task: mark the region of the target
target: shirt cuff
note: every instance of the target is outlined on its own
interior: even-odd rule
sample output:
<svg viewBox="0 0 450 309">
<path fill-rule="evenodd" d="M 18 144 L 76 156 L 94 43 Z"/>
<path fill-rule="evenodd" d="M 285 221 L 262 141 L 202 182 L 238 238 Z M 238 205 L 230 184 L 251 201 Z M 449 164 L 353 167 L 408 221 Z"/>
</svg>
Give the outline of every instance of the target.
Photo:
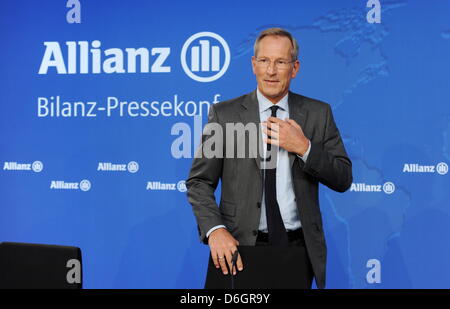
<svg viewBox="0 0 450 309">
<path fill-rule="evenodd" d="M 308 139 L 309 145 L 307 151 L 305 152 L 303 156 L 297 154 L 298 157 L 301 158 L 306 164 L 307 159 L 311 149 L 311 143 Z"/>
<path fill-rule="evenodd" d="M 216 226 L 212 228 L 207 232 L 206 237 L 208 238 L 211 233 L 216 230 L 220 228 L 225 228 L 227 227 L 223 225 L 220 225 Z"/>
</svg>

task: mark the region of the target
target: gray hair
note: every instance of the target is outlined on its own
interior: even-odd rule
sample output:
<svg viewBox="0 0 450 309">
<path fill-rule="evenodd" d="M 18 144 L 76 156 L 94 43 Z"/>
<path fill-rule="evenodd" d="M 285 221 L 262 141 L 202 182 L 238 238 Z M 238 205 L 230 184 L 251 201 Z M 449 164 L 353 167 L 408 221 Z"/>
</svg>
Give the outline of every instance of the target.
<svg viewBox="0 0 450 309">
<path fill-rule="evenodd" d="M 270 28 L 261 32 L 256 40 L 254 44 L 254 54 L 255 58 L 258 52 L 258 47 L 259 43 L 264 37 L 269 36 L 277 36 L 286 37 L 290 40 L 292 45 L 291 54 L 291 61 L 296 61 L 298 58 L 299 47 L 296 39 L 287 31 L 281 28 Z"/>
</svg>

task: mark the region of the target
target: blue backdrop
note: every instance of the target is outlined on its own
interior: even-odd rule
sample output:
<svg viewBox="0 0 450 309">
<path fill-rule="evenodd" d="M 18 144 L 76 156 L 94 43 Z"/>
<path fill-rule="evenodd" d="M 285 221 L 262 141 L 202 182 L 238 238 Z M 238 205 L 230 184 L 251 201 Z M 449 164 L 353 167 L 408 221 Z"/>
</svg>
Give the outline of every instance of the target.
<svg viewBox="0 0 450 309">
<path fill-rule="evenodd" d="M 449 203 L 450 121 L 449 108 L 450 1 L 391 0 L 378 2 L 364 0 L 274 1 L 31 1 L 3 0 L 0 15 L 0 240 L 80 246 L 83 253 L 84 288 L 199 288 L 203 286 L 209 249 L 199 242 L 195 220 L 186 197 L 184 182 L 188 174 L 196 141 L 206 120 L 208 105 L 255 90 L 256 82 L 250 66 L 254 40 L 262 29 L 278 25 L 293 33 L 300 45 L 300 73 L 291 85 L 292 91 L 327 102 L 331 105 L 353 165 L 354 182 L 349 192 L 338 194 L 321 185 L 320 198 L 328 249 L 327 287 L 332 288 L 450 288 L 450 216 Z"/>
</svg>

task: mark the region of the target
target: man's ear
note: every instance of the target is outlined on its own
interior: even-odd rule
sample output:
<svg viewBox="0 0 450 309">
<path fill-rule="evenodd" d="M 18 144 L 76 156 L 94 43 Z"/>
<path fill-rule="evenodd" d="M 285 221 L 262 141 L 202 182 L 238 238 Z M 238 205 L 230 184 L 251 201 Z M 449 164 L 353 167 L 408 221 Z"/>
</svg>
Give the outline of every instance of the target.
<svg viewBox="0 0 450 309">
<path fill-rule="evenodd" d="M 294 68 L 292 72 L 291 78 L 295 78 L 298 73 L 300 69 L 300 64 L 299 60 L 296 60 L 294 64 Z"/>
<path fill-rule="evenodd" d="M 256 61 L 256 57 L 254 56 L 253 55 L 251 59 L 252 63 L 252 70 L 254 74 L 256 74 L 255 71 Z"/>
</svg>

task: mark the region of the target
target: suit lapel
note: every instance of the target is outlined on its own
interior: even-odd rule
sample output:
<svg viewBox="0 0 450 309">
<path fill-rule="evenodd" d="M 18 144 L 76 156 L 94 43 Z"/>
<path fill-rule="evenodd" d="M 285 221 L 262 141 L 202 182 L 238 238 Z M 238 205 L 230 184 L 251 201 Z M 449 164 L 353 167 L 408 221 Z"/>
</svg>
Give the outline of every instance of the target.
<svg viewBox="0 0 450 309">
<path fill-rule="evenodd" d="M 259 130 L 260 122 L 259 107 L 256 94 L 256 90 L 245 97 L 245 98 L 241 103 L 241 108 L 240 117 L 243 124 L 245 125 L 249 123 L 254 123 L 257 125 L 258 133 L 258 149 L 256 149 L 256 154 L 254 147 L 249 147 L 251 152 L 250 155 L 255 158 L 256 163 L 259 171 L 261 171 L 260 164 L 261 156 L 259 156 L 259 150 L 262 149 L 262 137 Z"/>
<path fill-rule="evenodd" d="M 289 113 L 289 118 L 292 119 L 299 124 L 302 129 L 304 130 L 305 125 L 307 117 L 307 111 L 302 110 L 303 101 L 302 100 L 301 96 L 295 95 L 294 93 L 290 92 L 289 93 L 288 99 Z M 290 166 L 292 167 L 294 161 L 296 157 L 296 154 L 292 153 L 288 154 Z"/>
</svg>

